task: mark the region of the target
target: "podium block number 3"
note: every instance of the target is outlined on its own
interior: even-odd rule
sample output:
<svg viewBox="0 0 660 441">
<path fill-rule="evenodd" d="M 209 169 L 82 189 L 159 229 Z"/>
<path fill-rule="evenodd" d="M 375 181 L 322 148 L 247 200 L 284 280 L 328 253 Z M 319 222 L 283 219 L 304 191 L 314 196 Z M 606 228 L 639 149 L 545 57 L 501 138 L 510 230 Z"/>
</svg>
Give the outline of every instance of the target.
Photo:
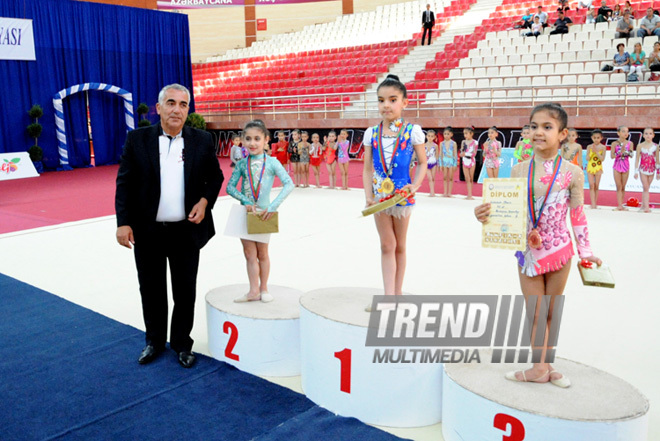
<svg viewBox="0 0 660 441">
<path fill-rule="evenodd" d="M 334 357 L 340 360 L 340 391 L 351 394 L 351 349 L 346 348 L 341 351 L 334 353 Z"/>
<path fill-rule="evenodd" d="M 495 415 L 494 420 L 494 427 L 503 431 L 507 432 L 510 425 L 511 430 L 509 435 L 502 435 L 502 441 L 523 441 L 525 437 L 525 430 L 524 426 L 522 422 L 516 418 L 506 414 L 500 413 Z"/>
<path fill-rule="evenodd" d="M 226 321 L 223 325 L 223 332 L 229 335 L 229 339 L 226 346 L 224 354 L 226 358 L 237 361 L 239 361 L 239 356 L 232 352 L 238 339 L 238 330 L 236 326 L 232 322 Z"/>
</svg>

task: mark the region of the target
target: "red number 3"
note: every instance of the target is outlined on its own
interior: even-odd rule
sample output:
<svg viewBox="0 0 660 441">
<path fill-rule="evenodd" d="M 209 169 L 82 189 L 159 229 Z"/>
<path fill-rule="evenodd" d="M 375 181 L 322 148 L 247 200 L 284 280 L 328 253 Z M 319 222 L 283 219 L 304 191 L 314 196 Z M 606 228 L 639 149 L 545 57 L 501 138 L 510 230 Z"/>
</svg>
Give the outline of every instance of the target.
<svg viewBox="0 0 660 441">
<path fill-rule="evenodd" d="M 238 339 L 238 330 L 236 326 L 232 322 L 226 321 L 223 325 L 223 331 L 225 334 L 229 334 L 229 339 L 227 345 L 225 349 L 225 357 L 232 360 L 239 361 L 239 356 L 232 352 Z"/>
<path fill-rule="evenodd" d="M 503 434 L 502 441 L 523 441 L 525 437 L 525 430 L 524 426 L 522 422 L 516 418 L 506 414 L 500 413 L 495 415 L 494 420 L 494 427 L 503 431 L 507 432 L 507 426 L 511 426 L 511 430 L 509 436 Z"/>
</svg>

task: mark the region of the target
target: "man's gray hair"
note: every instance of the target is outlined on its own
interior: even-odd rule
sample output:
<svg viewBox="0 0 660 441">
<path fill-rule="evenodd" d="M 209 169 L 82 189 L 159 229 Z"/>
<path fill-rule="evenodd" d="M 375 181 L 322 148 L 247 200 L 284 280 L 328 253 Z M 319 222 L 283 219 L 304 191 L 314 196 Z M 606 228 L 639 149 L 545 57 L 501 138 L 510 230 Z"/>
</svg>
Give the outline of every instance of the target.
<svg viewBox="0 0 660 441">
<path fill-rule="evenodd" d="M 189 90 L 184 86 L 176 83 L 172 83 L 174 84 L 167 85 L 160 90 L 158 97 L 158 102 L 162 107 L 165 103 L 165 96 L 167 91 L 171 89 L 178 90 L 186 93 L 188 97 L 188 104 L 190 104 L 191 94 Z"/>
</svg>

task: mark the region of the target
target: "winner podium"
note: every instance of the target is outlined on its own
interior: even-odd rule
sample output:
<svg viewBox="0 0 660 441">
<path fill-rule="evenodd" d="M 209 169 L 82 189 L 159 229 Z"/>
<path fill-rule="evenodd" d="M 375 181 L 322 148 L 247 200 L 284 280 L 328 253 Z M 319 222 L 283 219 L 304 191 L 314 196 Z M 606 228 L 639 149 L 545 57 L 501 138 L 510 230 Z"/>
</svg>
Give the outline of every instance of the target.
<svg viewBox="0 0 660 441">
<path fill-rule="evenodd" d="M 430 425 L 440 422 L 442 411 L 442 363 L 400 363 L 374 362 L 375 347 L 365 347 L 369 318 L 364 308 L 371 303 L 373 295 L 381 295 L 383 290 L 345 287 L 314 290 L 302 296 L 300 317 L 301 333 L 301 374 L 304 393 L 317 404 L 340 415 L 354 417 L 366 423 L 392 427 L 413 427 Z"/>
</svg>

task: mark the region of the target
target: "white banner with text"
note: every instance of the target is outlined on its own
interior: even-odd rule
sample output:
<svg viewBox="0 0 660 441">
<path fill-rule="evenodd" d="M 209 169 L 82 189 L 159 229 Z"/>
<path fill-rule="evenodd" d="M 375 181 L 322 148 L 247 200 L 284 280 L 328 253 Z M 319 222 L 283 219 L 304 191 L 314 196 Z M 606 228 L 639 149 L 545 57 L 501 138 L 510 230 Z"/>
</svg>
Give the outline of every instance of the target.
<svg viewBox="0 0 660 441">
<path fill-rule="evenodd" d="M 12 18 L 0 17 L 0 60 L 21 60 L 32 61 L 36 60 L 32 20 Z"/>
</svg>

